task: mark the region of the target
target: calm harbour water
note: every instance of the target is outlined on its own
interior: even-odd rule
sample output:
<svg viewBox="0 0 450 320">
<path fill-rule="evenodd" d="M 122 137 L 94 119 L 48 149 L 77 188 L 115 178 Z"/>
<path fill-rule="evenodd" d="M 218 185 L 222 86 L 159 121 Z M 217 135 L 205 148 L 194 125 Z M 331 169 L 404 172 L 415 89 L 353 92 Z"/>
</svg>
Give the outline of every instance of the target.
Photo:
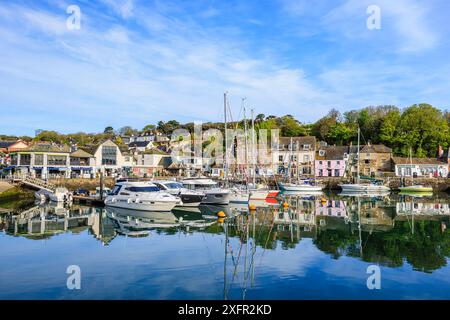
<svg viewBox="0 0 450 320">
<path fill-rule="evenodd" d="M 172 213 L 147 213 L 113 209 L 105 209 L 74 205 L 70 209 L 62 206 L 41 205 L 20 209 L 21 213 L 15 215 L 3 214 L 0 221 L 0 299 L 415 299 L 450 299 L 450 232 L 447 228 L 450 222 L 450 198 L 447 194 L 419 197 L 393 195 L 386 197 L 361 198 L 326 195 L 326 201 L 320 196 L 286 196 L 290 206 L 284 210 L 278 203 L 263 204 L 252 214 L 244 206 L 210 207 L 187 210 L 176 210 Z M 66 270 L 69 265 L 78 265 L 81 270 L 81 290 L 69 290 L 66 285 L 67 277 Z M 367 286 L 367 268 L 371 265 L 378 265 L 381 271 L 381 290 L 369 290 Z M 221 209 L 229 216 L 224 221 L 218 220 L 216 216 Z"/>
</svg>

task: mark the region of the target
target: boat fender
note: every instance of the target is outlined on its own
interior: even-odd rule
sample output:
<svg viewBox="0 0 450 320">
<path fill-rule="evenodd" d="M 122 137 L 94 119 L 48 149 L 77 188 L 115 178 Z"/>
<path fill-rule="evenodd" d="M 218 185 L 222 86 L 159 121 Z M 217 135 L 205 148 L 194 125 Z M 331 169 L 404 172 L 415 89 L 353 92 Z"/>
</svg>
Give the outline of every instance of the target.
<svg viewBox="0 0 450 320">
<path fill-rule="evenodd" d="M 127 203 L 131 203 L 131 199 L 127 199 Z"/>
<path fill-rule="evenodd" d="M 250 211 L 255 211 L 256 210 L 256 206 L 254 204 L 250 204 L 249 207 Z"/>
<path fill-rule="evenodd" d="M 217 216 L 222 218 L 225 217 L 226 217 L 226 215 L 223 211 L 219 211 L 217 214 Z"/>
<path fill-rule="evenodd" d="M 289 206 L 290 205 L 286 202 L 285 201 L 282 205 L 284 208 L 288 208 Z"/>
</svg>

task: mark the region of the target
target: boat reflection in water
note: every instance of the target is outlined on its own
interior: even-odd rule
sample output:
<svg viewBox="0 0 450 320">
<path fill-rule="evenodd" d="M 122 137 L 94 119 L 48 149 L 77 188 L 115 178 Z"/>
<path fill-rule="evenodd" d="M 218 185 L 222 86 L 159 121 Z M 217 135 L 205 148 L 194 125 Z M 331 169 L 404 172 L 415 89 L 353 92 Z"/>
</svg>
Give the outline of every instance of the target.
<svg viewBox="0 0 450 320">
<path fill-rule="evenodd" d="M 417 197 L 404 194 L 343 196 L 325 193 L 320 195 L 302 194 L 282 194 L 280 200 L 249 211 L 247 205 L 206 206 L 202 205 L 197 208 L 177 208 L 169 212 L 147 212 L 113 208 L 96 208 L 84 206 L 37 205 L 17 213 L 0 215 L 0 228 L 6 232 L 0 236 L 8 239 L 7 258 L 19 266 L 16 274 L 14 269 L 8 271 L 11 277 L 19 275 L 22 258 L 19 249 L 14 255 L 14 244 L 22 245 L 19 236 L 34 240 L 67 241 L 76 256 L 82 255 L 94 261 L 83 260 L 84 277 L 98 277 L 98 264 L 103 260 L 111 262 L 104 265 L 105 287 L 91 287 L 83 298 L 171 298 L 175 299 L 204 298 L 225 299 L 372 298 L 360 276 L 344 274 L 346 281 L 342 281 L 342 269 L 366 270 L 368 265 L 376 264 L 383 268 L 383 289 L 376 298 L 429 297 L 442 297 L 450 288 L 450 282 L 438 281 L 448 269 L 447 263 L 450 257 L 450 198 L 445 194 Z M 56 293 L 44 290 L 48 285 L 48 277 L 39 278 L 31 273 L 22 272 L 21 283 L 34 282 L 35 298 L 59 298 Z M 40 272 L 58 262 L 43 257 L 61 255 L 61 244 L 34 249 Z M 0 288 L 0 297 L 11 297 L 8 292 L 15 288 L 12 281 L 4 289 Z M 116 278 L 127 268 L 134 270 L 131 278 Z M 112 295 L 118 284 L 120 288 L 131 286 L 135 295 L 124 290 Z M 98 248 L 99 242 L 104 245 L 113 244 L 114 251 Z M 408 283 L 408 291 L 399 291 L 399 284 Z M 135 278 L 142 279 L 143 285 L 136 285 Z M 126 261 L 123 254 L 129 254 L 132 259 Z M 217 218 L 221 210 L 227 217 Z M 410 283 L 411 276 L 418 281 Z M 65 237 L 53 237 L 64 233 Z M 143 264 L 146 268 L 134 268 Z M 22 295 L 25 289 L 17 291 Z M 117 245 L 125 242 L 126 246 Z"/>
</svg>

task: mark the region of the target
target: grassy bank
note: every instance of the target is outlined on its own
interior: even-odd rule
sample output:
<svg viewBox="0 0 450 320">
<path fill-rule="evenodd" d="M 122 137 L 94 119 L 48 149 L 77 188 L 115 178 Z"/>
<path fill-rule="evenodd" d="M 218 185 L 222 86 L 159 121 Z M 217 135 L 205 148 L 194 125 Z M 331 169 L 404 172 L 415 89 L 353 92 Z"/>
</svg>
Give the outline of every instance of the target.
<svg viewBox="0 0 450 320">
<path fill-rule="evenodd" d="M 67 188 L 68 190 L 73 191 L 80 189 L 85 189 L 90 191 L 94 191 L 98 187 L 100 186 L 100 178 L 94 179 L 52 179 L 49 181 L 55 185 Z M 114 178 L 104 178 L 104 186 L 107 187 L 112 188 L 115 182 Z"/>
<path fill-rule="evenodd" d="M 34 203 L 34 191 L 29 189 L 16 187 L 14 187 L 0 194 L 0 208 L 13 209 L 15 210 L 28 207 Z"/>
</svg>

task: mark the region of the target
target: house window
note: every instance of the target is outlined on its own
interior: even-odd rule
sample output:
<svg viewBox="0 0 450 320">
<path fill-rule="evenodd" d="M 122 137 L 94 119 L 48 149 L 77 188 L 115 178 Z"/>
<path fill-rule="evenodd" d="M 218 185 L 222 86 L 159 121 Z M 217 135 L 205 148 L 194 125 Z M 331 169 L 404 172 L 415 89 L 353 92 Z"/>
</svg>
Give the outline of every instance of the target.
<svg viewBox="0 0 450 320">
<path fill-rule="evenodd" d="M 370 162 L 371 161 L 367 159 L 365 160 L 364 161 L 365 164 L 369 164 Z"/>
<path fill-rule="evenodd" d="M 335 176 L 337 177 L 340 176 L 340 170 L 339 169 L 335 169 L 334 177 Z"/>
<path fill-rule="evenodd" d="M 303 144 L 303 150 L 307 150 L 305 151 L 310 150 L 310 145 L 309 144 L 305 144 L 304 146 Z"/>
<path fill-rule="evenodd" d="M 281 154 L 279 157 L 279 162 L 283 162 L 283 157 Z"/>
<path fill-rule="evenodd" d="M 102 165 L 116 165 L 117 163 L 117 148 L 114 146 L 103 146 L 102 149 Z"/>
<path fill-rule="evenodd" d="M 322 165 L 323 162 L 321 161 L 319 161 L 319 165 Z"/>
<path fill-rule="evenodd" d="M 309 162 L 310 160 L 310 159 L 309 155 L 304 155 L 303 158 L 304 163 L 305 162 Z"/>
<path fill-rule="evenodd" d="M 42 154 L 36 154 L 34 160 L 34 164 L 37 165 L 43 165 L 44 163 L 44 155 Z"/>
<path fill-rule="evenodd" d="M 331 167 L 331 161 L 327 161 L 327 166 L 330 167 Z"/>
<path fill-rule="evenodd" d="M 337 161 L 336 164 L 339 165 L 340 165 L 340 161 Z"/>
<path fill-rule="evenodd" d="M 50 156 L 49 154 L 48 159 L 48 165 L 66 165 L 66 157 L 64 156 Z"/>
<path fill-rule="evenodd" d="M 319 176 L 323 176 L 323 170 L 321 169 L 319 169 Z"/>
<path fill-rule="evenodd" d="M 22 154 L 20 160 L 20 165 L 30 165 L 31 163 L 31 155 L 29 154 Z"/>
</svg>

